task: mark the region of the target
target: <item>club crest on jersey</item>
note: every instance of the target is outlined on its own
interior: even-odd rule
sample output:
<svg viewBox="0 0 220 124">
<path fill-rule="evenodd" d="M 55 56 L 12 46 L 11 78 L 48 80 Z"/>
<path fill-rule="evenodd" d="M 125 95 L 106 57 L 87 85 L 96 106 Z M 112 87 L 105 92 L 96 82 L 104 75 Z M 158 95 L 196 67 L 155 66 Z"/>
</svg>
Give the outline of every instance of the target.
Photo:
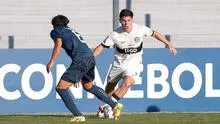
<svg viewBox="0 0 220 124">
<path fill-rule="evenodd" d="M 135 37 L 134 40 L 135 42 L 139 42 L 140 41 L 140 37 Z"/>
</svg>

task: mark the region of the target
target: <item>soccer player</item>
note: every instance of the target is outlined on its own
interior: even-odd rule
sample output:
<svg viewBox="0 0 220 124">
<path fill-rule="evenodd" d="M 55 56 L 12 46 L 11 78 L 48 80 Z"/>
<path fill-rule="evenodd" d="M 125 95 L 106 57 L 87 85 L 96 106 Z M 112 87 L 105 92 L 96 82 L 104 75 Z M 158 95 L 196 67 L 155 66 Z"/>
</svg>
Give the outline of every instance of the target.
<svg viewBox="0 0 220 124">
<path fill-rule="evenodd" d="M 75 100 L 69 89 L 70 86 L 79 87 L 80 83 L 81 83 L 84 89 L 89 92 L 93 94 L 99 99 L 108 104 L 113 108 L 114 112 L 114 118 L 116 119 L 119 117 L 121 109 L 122 109 L 123 105 L 117 102 L 114 102 L 101 88 L 96 86 L 92 83 L 94 79 L 95 75 L 94 71 L 95 65 L 95 59 L 92 52 L 84 41 L 81 35 L 66 25 L 70 22 L 68 18 L 62 15 L 58 15 L 53 18 L 51 22 L 53 26 L 53 29 L 50 34 L 54 42 L 54 46 L 50 61 L 48 63 L 46 67 L 48 74 L 54 64 L 54 62 L 58 55 L 62 47 L 65 51 L 66 51 L 67 55 L 71 58 L 72 62 L 71 64 L 66 71 L 65 71 L 57 85 L 56 90 L 69 110 L 71 111 L 74 116 L 70 121 L 78 122 L 82 122 L 85 121 L 85 117 L 82 114 L 78 109 L 76 105 Z"/>
<path fill-rule="evenodd" d="M 143 45 L 143 37 L 146 36 L 151 36 L 164 43 L 165 43 L 172 54 L 175 55 L 177 54 L 177 51 L 171 43 L 162 35 L 158 32 L 151 29 L 145 26 L 141 26 L 134 23 L 133 22 L 133 12 L 128 9 L 123 9 L 120 13 L 119 15 L 119 19 L 121 24 L 122 25 L 108 35 L 106 39 L 99 45 L 95 48 L 93 52 L 94 56 L 98 55 L 102 52 L 104 48 L 108 48 L 113 47 L 114 49 L 114 59 L 113 64 L 107 78 L 107 84 L 105 88 L 105 90 L 114 101 L 117 101 L 121 99 L 126 93 L 132 84 L 133 85 L 135 82 L 135 78 L 139 76 L 140 73 L 143 69 L 142 61 Z M 123 81 L 121 86 L 119 86 L 115 91 L 115 87 L 121 78 Z"/>
</svg>

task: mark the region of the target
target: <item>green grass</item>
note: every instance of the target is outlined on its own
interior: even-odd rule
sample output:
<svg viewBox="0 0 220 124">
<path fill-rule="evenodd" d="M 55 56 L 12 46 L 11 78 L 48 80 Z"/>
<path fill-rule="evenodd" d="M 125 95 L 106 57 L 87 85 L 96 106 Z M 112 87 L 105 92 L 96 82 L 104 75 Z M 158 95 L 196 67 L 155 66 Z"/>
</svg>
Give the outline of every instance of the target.
<svg viewBox="0 0 220 124">
<path fill-rule="evenodd" d="M 122 114 L 119 120 L 115 122 L 114 120 L 110 119 L 102 119 L 98 118 L 95 114 L 85 115 L 86 117 L 86 122 L 82 123 L 84 124 L 220 124 L 220 113 L 142 113 L 136 114 Z M 70 124 L 72 123 L 68 121 L 71 117 L 71 115 L 0 115 L 0 124 Z"/>
</svg>

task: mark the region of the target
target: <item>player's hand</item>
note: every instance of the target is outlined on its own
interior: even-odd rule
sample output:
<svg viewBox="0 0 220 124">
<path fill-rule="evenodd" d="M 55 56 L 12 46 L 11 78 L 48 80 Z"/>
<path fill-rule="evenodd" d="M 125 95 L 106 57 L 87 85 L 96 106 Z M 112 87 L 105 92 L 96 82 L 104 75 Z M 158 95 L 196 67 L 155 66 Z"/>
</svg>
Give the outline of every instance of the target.
<svg viewBox="0 0 220 124">
<path fill-rule="evenodd" d="M 49 73 L 54 64 L 54 61 L 50 61 L 46 66 L 46 69 L 48 73 Z"/>
</svg>

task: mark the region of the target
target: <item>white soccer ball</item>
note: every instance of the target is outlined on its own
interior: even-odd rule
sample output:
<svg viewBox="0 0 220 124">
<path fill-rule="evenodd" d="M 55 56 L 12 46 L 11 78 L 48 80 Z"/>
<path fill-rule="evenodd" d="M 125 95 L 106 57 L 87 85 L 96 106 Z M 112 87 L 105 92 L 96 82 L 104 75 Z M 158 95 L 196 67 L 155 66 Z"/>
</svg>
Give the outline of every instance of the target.
<svg viewBox="0 0 220 124">
<path fill-rule="evenodd" d="M 113 111 L 111 107 L 111 105 L 110 107 L 107 103 L 104 107 L 103 105 L 103 109 L 104 117 L 110 119 L 114 118 Z"/>
</svg>

